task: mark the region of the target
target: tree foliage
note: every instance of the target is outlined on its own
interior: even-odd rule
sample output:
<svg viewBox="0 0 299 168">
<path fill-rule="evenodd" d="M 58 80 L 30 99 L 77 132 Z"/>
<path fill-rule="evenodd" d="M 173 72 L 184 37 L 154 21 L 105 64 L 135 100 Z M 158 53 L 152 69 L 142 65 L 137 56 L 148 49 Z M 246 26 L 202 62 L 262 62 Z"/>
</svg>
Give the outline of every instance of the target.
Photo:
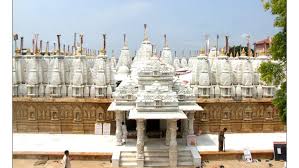
<svg viewBox="0 0 299 168">
<path fill-rule="evenodd" d="M 270 10 L 272 14 L 276 17 L 274 22 L 274 26 L 282 29 L 277 33 L 272 39 L 271 45 L 269 51 L 272 57 L 272 61 L 262 63 L 258 71 L 261 73 L 261 79 L 269 84 L 272 83 L 276 85 L 280 84 L 280 88 L 276 93 L 273 102 L 274 106 L 279 110 L 280 117 L 283 122 L 286 123 L 287 111 L 287 81 L 286 83 L 287 76 L 286 72 L 287 66 L 286 68 L 287 62 L 287 54 L 286 50 L 287 46 L 287 41 L 286 43 L 287 35 L 286 29 L 287 23 L 287 10 L 286 6 L 287 4 L 286 0 L 267 0 L 269 1 L 262 0 L 265 9 Z"/>
</svg>

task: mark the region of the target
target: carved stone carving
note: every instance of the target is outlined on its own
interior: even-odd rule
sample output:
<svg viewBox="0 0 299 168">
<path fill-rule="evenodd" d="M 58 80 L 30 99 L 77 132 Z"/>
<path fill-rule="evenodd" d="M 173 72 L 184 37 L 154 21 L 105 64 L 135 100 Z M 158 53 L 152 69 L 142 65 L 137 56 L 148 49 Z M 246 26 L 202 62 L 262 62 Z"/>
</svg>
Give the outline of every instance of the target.
<svg viewBox="0 0 299 168">
<path fill-rule="evenodd" d="M 36 120 L 36 109 L 31 105 L 28 109 L 28 116 L 29 114 L 28 119 L 29 120 Z"/>
</svg>

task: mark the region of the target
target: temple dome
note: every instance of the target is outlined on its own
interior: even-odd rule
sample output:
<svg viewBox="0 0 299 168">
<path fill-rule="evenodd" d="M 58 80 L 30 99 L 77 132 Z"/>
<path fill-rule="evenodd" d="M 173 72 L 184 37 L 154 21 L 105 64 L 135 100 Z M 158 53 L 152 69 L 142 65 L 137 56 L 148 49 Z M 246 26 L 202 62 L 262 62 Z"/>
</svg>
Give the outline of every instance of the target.
<svg viewBox="0 0 299 168">
<path fill-rule="evenodd" d="M 123 65 L 119 67 L 117 73 L 120 74 L 129 74 L 130 71 L 128 67 L 124 65 Z"/>
</svg>

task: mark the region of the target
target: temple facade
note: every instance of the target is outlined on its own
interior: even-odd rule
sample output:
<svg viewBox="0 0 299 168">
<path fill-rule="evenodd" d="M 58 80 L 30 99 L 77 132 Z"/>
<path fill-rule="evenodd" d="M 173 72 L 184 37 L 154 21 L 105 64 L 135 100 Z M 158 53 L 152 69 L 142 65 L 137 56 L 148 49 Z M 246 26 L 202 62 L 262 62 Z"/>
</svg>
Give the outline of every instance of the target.
<svg viewBox="0 0 299 168">
<path fill-rule="evenodd" d="M 103 38 L 103 46 L 98 52 L 84 48 L 83 35 L 79 35 L 80 41 L 74 40 L 74 47 L 61 47 L 59 34 L 57 38 L 57 46 L 54 42 L 54 48 L 51 52 L 47 41 L 44 51 L 36 36 L 33 42 L 32 49 L 24 49 L 23 44 L 23 37 L 21 37 L 21 44 L 19 48 L 16 44 L 16 53 L 12 58 L 13 83 L 12 87 L 13 93 L 13 126 L 14 132 L 42 132 L 65 133 L 94 133 L 95 129 L 94 124 L 101 122 L 111 124 L 111 133 L 115 134 L 117 126 L 117 120 L 121 119 L 126 123 L 131 137 L 137 137 L 136 127 L 139 119 L 134 117 L 147 110 L 154 111 L 146 105 L 153 105 L 161 103 L 161 110 L 170 105 L 173 111 L 185 115 L 183 119 L 177 118 L 178 131 L 177 136 L 184 137 L 184 120 L 188 120 L 189 112 L 181 108 L 189 106 L 182 103 L 190 102 L 195 103 L 203 109 L 194 112 L 193 130 L 195 134 L 218 132 L 222 127 L 227 127 L 229 132 L 273 132 L 284 131 L 284 125 L 280 122 L 278 113 L 271 102 L 276 90 L 277 86 L 265 83 L 260 80 L 260 75 L 257 70 L 261 63 L 270 60 L 271 56 L 261 53 L 257 57 L 251 56 L 246 56 L 244 51 L 240 56 L 235 57 L 225 56 L 221 50 L 218 55 L 201 52 L 189 58 L 178 58 L 168 45 L 166 34 L 164 38 L 164 45 L 159 58 L 152 45 L 145 29 L 144 38 L 133 60 L 129 49 L 127 39 L 124 35 L 124 43 L 119 56 L 109 55 L 106 51 L 105 34 Z M 157 137 L 157 131 L 167 131 L 167 119 L 145 119 L 143 123 L 149 137 Z M 162 93 L 159 101 L 151 98 L 151 102 L 144 102 L 149 97 L 153 97 Z M 109 111 L 111 106 L 126 108 L 123 110 Z M 122 118 L 119 118 L 118 112 L 122 114 Z M 166 102 L 168 98 L 174 102 Z M 151 96 L 140 96 L 143 94 Z M 164 93 L 167 98 L 163 98 Z"/>
</svg>

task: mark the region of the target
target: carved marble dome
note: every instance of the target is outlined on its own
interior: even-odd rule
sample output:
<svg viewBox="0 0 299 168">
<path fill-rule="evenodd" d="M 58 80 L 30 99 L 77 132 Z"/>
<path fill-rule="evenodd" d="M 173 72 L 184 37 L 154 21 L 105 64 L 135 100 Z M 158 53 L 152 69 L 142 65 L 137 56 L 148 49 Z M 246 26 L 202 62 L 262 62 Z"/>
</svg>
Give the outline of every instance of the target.
<svg viewBox="0 0 299 168">
<path fill-rule="evenodd" d="M 27 84 L 31 85 L 35 85 L 38 84 L 39 80 L 38 79 L 38 69 L 37 60 L 34 58 L 32 58 L 28 60 L 27 72 L 28 72 L 27 80 Z"/>
<path fill-rule="evenodd" d="M 188 67 L 188 63 L 186 58 L 184 56 L 181 60 L 181 67 L 185 68 Z"/>
<path fill-rule="evenodd" d="M 199 57 L 198 65 L 199 69 L 198 81 L 200 82 L 198 84 L 201 86 L 209 86 L 210 84 L 210 67 L 209 62 L 207 58 L 208 57 L 204 57 L 203 56 Z"/>
<path fill-rule="evenodd" d="M 82 68 L 81 60 L 79 59 L 74 59 L 73 62 L 74 71 L 73 73 L 72 84 L 78 86 L 82 85 L 83 83 L 83 76 L 82 72 L 83 66 Z"/>
<path fill-rule="evenodd" d="M 167 38 L 166 40 L 166 35 L 164 35 L 164 45 L 161 55 L 160 60 L 165 63 L 171 64 L 173 63 L 172 54 L 170 48 L 168 47 Z"/>
<path fill-rule="evenodd" d="M 247 59 L 245 63 L 244 61 L 242 75 L 242 85 L 247 86 L 251 86 L 253 83 L 253 75 L 251 62 L 248 60 Z"/>
<path fill-rule="evenodd" d="M 128 47 L 126 39 L 126 35 L 124 33 L 124 45 L 122 49 L 121 50 L 120 54 L 116 67 L 116 68 L 118 72 L 118 68 L 121 66 L 128 66 L 126 67 L 130 68 L 131 60 L 130 52 Z"/>
<path fill-rule="evenodd" d="M 178 57 L 175 57 L 174 60 L 173 65 L 175 68 L 176 69 L 182 68 L 181 67 L 180 61 Z"/>
<path fill-rule="evenodd" d="M 52 63 L 52 68 L 50 69 L 52 69 L 51 73 L 50 82 L 51 85 L 60 85 L 61 83 L 61 79 L 59 66 L 59 62 L 57 58 L 55 59 L 53 59 L 51 63 Z"/>
</svg>

